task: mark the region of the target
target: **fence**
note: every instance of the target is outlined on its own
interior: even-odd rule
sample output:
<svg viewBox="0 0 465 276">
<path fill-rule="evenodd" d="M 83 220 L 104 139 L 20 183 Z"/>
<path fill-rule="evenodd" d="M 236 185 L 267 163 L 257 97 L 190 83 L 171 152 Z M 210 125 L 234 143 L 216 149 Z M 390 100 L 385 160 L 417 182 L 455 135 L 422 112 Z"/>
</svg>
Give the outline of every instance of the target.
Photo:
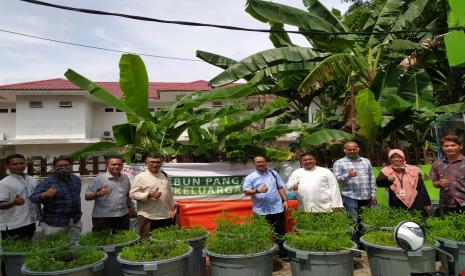
<svg viewBox="0 0 465 276">
<path fill-rule="evenodd" d="M 91 175 L 97 175 L 102 172 L 106 172 L 105 162 L 102 157 L 94 157 L 88 160 L 81 158 L 80 160 L 73 163 L 73 172 L 82 176 Z M 27 174 L 34 176 L 43 177 L 47 177 L 53 173 L 52 168 L 52 159 L 48 159 L 48 157 L 34 156 L 27 159 Z M 5 159 L 0 159 L 0 179 L 4 178 L 7 174 Z"/>
</svg>

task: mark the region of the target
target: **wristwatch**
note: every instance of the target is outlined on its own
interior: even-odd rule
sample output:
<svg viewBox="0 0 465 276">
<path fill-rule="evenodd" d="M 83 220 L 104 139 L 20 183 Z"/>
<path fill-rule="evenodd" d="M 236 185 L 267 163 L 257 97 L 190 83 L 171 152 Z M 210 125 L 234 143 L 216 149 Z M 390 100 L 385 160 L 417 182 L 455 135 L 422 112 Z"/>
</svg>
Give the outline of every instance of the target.
<svg viewBox="0 0 465 276">
<path fill-rule="evenodd" d="M 255 190 L 255 194 L 261 193 L 260 192 L 258 188 L 256 189 Z"/>
</svg>

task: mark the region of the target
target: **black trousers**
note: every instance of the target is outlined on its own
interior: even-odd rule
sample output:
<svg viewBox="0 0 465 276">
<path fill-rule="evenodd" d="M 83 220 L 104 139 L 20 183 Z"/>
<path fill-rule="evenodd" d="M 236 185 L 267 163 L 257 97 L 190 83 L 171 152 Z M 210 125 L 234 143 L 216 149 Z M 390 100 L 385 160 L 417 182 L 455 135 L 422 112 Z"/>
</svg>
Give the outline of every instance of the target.
<svg viewBox="0 0 465 276">
<path fill-rule="evenodd" d="M 280 254 L 285 254 L 287 253 L 283 246 L 283 238 L 286 232 L 285 225 L 285 211 L 283 211 L 283 212 L 275 214 L 271 214 L 265 215 L 265 218 L 272 227 L 273 230 L 276 235 L 275 241 L 278 245 Z"/>
<path fill-rule="evenodd" d="M 460 206 L 455 207 L 440 207 L 439 210 L 440 217 L 443 217 L 448 214 L 453 213 L 464 213 L 465 211 L 465 206 Z"/>
<path fill-rule="evenodd" d="M 92 231 L 110 231 L 114 232 L 124 230 L 129 230 L 130 217 L 129 213 L 125 215 L 120 217 L 113 217 L 97 218 L 93 217 L 92 222 L 93 226 Z"/>
<path fill-rule="evenodd" d="M 171 226 L 176 224 L 176 221 L 170 218 L 165 219 L 155 220 L 149 219 L 139 215 L 138 218 L 139 230 L 139 234 L 142 239 L 145 239 L 149 237 L 150 233 L 150 231 L 158 228 L 162 228 Z"/>
</svg>

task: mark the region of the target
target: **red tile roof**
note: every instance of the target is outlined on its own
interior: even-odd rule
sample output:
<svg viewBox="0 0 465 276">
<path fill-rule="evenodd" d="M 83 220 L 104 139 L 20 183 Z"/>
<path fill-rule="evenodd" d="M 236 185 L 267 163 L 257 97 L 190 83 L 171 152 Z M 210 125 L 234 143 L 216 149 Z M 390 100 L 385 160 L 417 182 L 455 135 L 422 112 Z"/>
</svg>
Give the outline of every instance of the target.
<svg viewBox="0 0 465 276">
<path fill-rule="evenodd" d="M 0 90 L 50 90 L 62 91 L 65 90 L 82 90 L 68 80 L 61 78 L 55 78 L 57 79 L 52 79 L 37 81 L 5 85 L 1 85 Z M 166 91 L 198 91 L 196 90 L 207 91 L 214 89 L 210 86 L 209 86 L 207 81 L 201 80 L 190 82 L 149 82 L 149 98 L 159 98 L 159 93 Z M 95 82 L 114 95 L 120 97 L 121 93 L 118 82 Z"/>
</svg>

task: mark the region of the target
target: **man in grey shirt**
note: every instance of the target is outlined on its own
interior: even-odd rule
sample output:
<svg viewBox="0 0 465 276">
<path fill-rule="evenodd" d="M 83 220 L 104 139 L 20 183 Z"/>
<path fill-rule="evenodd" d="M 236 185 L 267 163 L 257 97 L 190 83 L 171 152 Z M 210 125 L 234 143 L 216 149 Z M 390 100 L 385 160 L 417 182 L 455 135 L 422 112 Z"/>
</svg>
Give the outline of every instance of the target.
<svg viewBox="0 0 465 276">
<path fill-rule="evenodd" d="M 106 173 L 98 176 L 94 179 L 93 183 L 89 185 L 86 191 L 85 198 L 87 201 L 95 200 L 92 216 L 93 231 L 103 231 L 110 230 L 112 231 L 125 230 L 129 229 L 130 216 L 129 211 L 131 204 L 129 196 L 130 184 L 128 176 L 121 173 L 123 166 L 123 161 L 122 157 L 116 156 L 109 156 L 106 161 L 107 169 Z"/>
</svg>

